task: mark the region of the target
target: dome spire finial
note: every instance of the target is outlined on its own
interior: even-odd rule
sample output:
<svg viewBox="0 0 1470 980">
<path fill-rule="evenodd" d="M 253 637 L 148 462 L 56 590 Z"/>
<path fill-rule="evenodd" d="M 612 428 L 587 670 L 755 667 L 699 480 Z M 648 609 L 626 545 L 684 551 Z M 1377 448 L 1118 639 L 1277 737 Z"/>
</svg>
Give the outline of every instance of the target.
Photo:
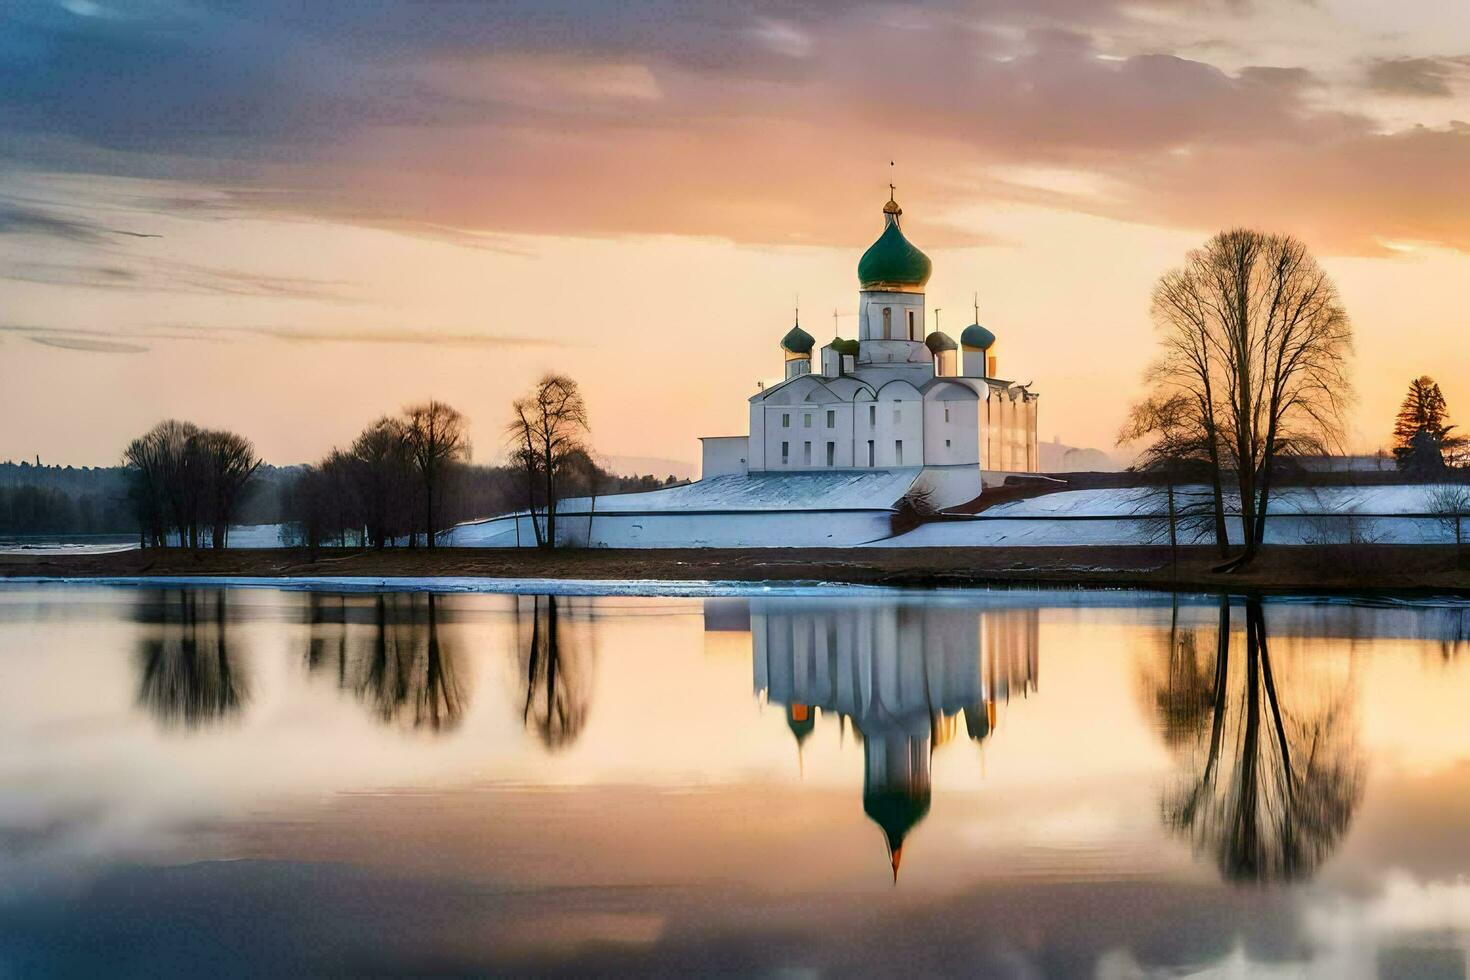
<svg viewBox="0 0 1470 980">
<path fill-rule="evenodd" d="M 902 214 L 902 210 L 896 201 L 896 187 L 892 179 L 892 168 L 895 166 L 894 161 L 890 161 L 890 180 L 889 184 L 890 192 L 890 199 L 884 206 L 883 210 L 886 215 L 891 215 L 896 216 Z"/>
</svg>

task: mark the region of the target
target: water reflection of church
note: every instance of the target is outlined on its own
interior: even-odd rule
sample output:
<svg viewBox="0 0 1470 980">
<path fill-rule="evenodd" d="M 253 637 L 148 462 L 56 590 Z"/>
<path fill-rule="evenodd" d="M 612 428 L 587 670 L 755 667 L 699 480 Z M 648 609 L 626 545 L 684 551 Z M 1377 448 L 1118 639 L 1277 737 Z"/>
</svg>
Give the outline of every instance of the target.
<svg viewBox="0 0 1470 980">
<path fill-rule="evenodd" d="M 936 750 L 959 739 L 961 725 L 968 741 L 981 744 L 997 726 L 997 705 L 1036 689 L 1038 674 L 1038 612 L 1023 608 L 988 610 L 921 602 L 823 599 L 818 605 L 804 600 L 751 600 L 750 611 L 755 689 L 771 703 L 781 705 L 798 746 L 813 734 L 820 714 L 830 714 L 844 733 L 850 732 L 864 746 L 864 812 L 882 829 L 896 878 L 906 837 L 929 812 L 931 800 L 931 757 Z"/>
</svg>

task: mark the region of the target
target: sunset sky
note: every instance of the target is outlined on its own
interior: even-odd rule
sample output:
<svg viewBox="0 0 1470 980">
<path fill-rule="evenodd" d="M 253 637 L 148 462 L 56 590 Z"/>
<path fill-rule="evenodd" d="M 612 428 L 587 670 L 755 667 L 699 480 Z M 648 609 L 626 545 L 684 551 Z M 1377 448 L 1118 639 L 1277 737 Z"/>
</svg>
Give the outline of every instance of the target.
<svg viewBox="0 0 1470 980">
<path fill-rule="evenodd" d="M 972 320 L 972 294 L 999 341 L 1000 373 L 1041 391 L 1040 438 L 1108 449 L 1155 348 L 1147 303 L 1153 281 L 1217 228 L 1246 223 L 1304 238 L 1337 281 L 1355 325 L 1357 392 L 1349 449 L 1383 446 L 1408 380 L 1427 372 L 1442 382 L 1453 415 L 1470 425 L 1470 102 L 1470 4 L 1363 0 L 984 0 L 925 4 L 741 0 L 355 0 L 0 0 L 0 457 L 93 465 L 115 463 L 126 440 L 167 415 L 240 430 L 275 464 L 314 460 L 379 415 L 428 396 L 450 401 L 470 418 L 476 460 L 497 458 L 510 401 L 546 370 L 564 370 L 584 384 L 600 453 L 697 460 L 699 435 L 745 432 L 747 395 L 781 370 L 778 344 L 799 294 L 802 324 L 821 340 L 855 333 L 856 260 L 881 229 L 881 207 L 894 180 L 909 237 L 935 260 L 927 301 L 952 335 Z"/>
</svg>

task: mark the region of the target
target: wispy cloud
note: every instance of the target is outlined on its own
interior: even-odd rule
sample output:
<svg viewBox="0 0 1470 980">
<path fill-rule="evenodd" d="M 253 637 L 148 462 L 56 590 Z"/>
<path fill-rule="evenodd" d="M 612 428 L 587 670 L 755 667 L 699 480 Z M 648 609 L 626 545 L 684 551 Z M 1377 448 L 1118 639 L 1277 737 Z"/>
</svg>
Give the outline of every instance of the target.
<svg viewBox="0 0 1470 980">
<path fill-rule="evenodd" d="M 115 354 L 131 354 L 146 353 L 150 348 L 140 345 L 126 342 L 99 340 L 82 337 L 52 336 L 33 336 L 28 339 L 37 344 L 75 351 Z"/>
<path fill-rule="evenodd" d="M 160 237 L 154 234 L 113 228 L 97 222 L 64 215 L 43 209 L 0 199 L 0 235 L 48 236 L 76 243 L 103 243 L 113 241 L 118 236 L 141 238 Z"/>
<path fill-rule="evenodd" d="M 1369 64 L 1366 74 L 1366 85 L 1374 91 L 1387 95 L 1432 98 L 1447 98 L 1455 95 L 1455 84 L 1470 74 L 1470 58 L 1418 57 L 1400 57 L 1375 60 Z"/>
<path fill-rule="evenodd" d="M 562 348 L 570 345 L 553 338 L 497 335 L 463 331 L 384 327 L 371 329 L 348 327 L 340 329 L 303 328 L 283 326 L 217 327 L 208 328 L 183 325 L 142 327 L 131 329 L 105 330 L 19 324 L 0 324 L 0 332 L 21 336 L 33 342 L 62 348 L 136 354 L 150 349 L 137 341 L 238 342 L 254 338 L 297 344 L 375 344 L 503 348 Z"/>
</svg>

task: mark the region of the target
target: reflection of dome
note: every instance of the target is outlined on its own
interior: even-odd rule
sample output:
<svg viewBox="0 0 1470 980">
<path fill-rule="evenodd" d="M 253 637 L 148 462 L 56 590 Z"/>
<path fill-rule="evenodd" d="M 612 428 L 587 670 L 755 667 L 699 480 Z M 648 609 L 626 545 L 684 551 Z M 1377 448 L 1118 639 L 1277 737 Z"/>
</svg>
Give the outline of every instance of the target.
<svg viewBox="0 0 1470 980">
<path fill-rule="evenodd" d="M 891 199 L 885 207 L 885 228 L 879 238 L 861 257 L 858 268 L 858 276 L 861 289 L 867 291 L 922 292 L 932 272 L 932 263 L 926 255 L 907 240 L 900 227 L 899 217 L 903 211 Z"/>
<path fill-rule="evenodd" d="M 932 353 L 937 354 L 943 351 L 949 351 L 957 349 L 956 342 L 946 334 L 940 331 L 935 331 L 926 338 L 925 344 Z"/>
<path fill-rule="evenodd" d="M 801 354 L 810 354 L 814 346 L 814 338 L 797 324 L 784 336 L 780 343 L 781 348 L 788 353 Z"/>
<path fill-rule="evenodd" d="M 978 704 L 964 708 L 963 712 L 968 736 L 973 740 L 978 742 L 983 740 L 994 730 L 995 716 L 995 706 L 993 701 L 988 701 L 982 704 Z"/>
<path fill-rule="evenodd" d="M 976 323 L 965 328 L 961 335 L 961 344 L 967 348 L 985 350 L 994 345 L 996 338 L 994 334 L 984 327 Z"/>
<path fill-rule="evenodd" d="M 787 707 L 787 720 L 788 726 L 800 746 L 813 733 L 815 726 L 815 712 L 812 707 L 805 704 L 792 703 Z"/>
<path fill-rule="evenodd" d="M 928 785 L 910 791 L 895 788 L 864 792 L 864 811 L 883 831 L 891 859 L 894 877 L 896 882 L 905 836 L 929 813 L 931 801 Z"/>
</svg>

